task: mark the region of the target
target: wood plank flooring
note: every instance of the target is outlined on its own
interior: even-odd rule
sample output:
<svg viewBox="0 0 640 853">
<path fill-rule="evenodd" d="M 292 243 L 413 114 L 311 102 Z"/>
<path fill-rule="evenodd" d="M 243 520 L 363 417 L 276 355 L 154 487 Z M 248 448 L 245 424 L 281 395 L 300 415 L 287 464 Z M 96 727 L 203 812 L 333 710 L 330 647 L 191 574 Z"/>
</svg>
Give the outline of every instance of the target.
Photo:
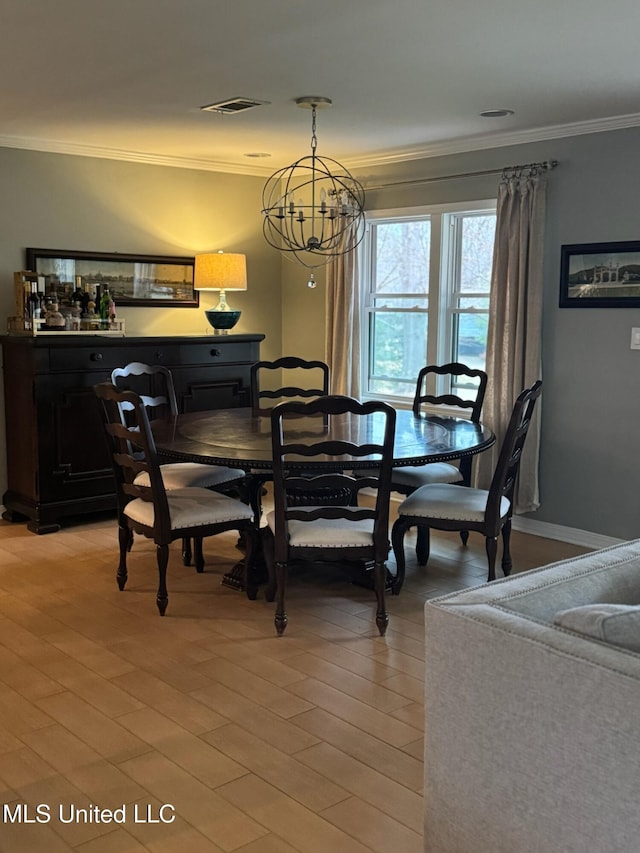
<svg viewBox="0 0 640 853">
<path fill-rule="evenodd" d="M 169 569 L 169 607 L 163 619 L 155 607 L 156 569 L 154 546 L 137 537 L 129 561 L 129 580 L 124 593 L 116 587 L 117 539 L 115 520 L 102 518 L 38 537 L 19 524 L 0 523 L 0 782 L 4 819 L 0 831 L 0 853 L 139 853 L 216 853 L 230 850 L 245 853 L 362 853 L 366 851 L 416 853 L 422 849 L 423 607 L 426 598 L 485 582 L 484 542 L 474 535 L 465 549 L 456 534 L 434 534 L 428 569 L 419 568 L 411 555 L 412 537 L 407 537 L 407 580 L 399 598 L 389 596 L 390 625 L 385 639 L 375 629 L 373 593 L 351 584 L 338 570 L 304 570 L 291 579 L 287 604 L 289 624 L 284 638 L 274 636 L 273 605 L 221 587 L 220 578 L 238 558 L 233 533 L 206 540 L 204 575 L 181 565 L 178 543 L 173 546 Z M 514 572 L 581 553 L 586 549 L 516 533 L 513 537 Z M 110 823 L 101 809 L 118 810 Z M 87 812 L 74 821 L 72 806 Z"/>
</svg>

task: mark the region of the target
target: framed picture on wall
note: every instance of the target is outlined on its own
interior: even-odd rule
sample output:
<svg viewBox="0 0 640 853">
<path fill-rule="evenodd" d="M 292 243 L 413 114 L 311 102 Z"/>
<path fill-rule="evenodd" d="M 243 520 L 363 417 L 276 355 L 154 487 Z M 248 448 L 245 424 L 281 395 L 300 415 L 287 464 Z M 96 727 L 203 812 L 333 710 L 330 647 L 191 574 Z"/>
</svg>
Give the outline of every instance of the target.
<svg viewBox="0 0 640 853">
<path fill-rule="evenodd" d="M 560 297 L 559 306 L 564 308 L 569 307 L 585 308 L 590 307 L 640 307 L 640 241 L 563 245 L 561 249 Z"/>
<path fill-rule="evenodd" d="M 123 307 L 132 306 L 161 307 L 198 307 L 200 294 L 194 288 L 194 257 L 145 255 L 141 254 L 107 253 L 49 249 L 26 248 L 26 269 L 44 276 L 47 289 L 65 292 L 69 287 L 72 292 L 78 284 L 94 288 L 97 284 L 108 289 L 116 304 Z"/>
</svg>

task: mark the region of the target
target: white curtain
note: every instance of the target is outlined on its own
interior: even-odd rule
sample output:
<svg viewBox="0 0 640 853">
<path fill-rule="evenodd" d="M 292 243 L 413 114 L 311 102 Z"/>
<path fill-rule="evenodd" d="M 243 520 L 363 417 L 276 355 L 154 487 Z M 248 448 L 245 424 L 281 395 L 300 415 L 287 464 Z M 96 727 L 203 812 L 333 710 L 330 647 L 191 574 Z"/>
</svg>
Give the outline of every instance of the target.
<svg viewBox="0 0 640 853">
<path fill-rule="evenodd" d="M 332 260 L 327 269 L 325 311 L 326 322 L 325 335 L 325 359 L 331 370 L 331 393 L 347 395 L 358 399 L 360 391 L 360 302 L 358 292 L 358 251 L 352 250 L 346 254 L 338 256 Z"/>
<path fill-rule="evenodd" d="M 505 170 L 498 190 L 496 234 L 493 260 L 487 350 L 487 370 L 489 381 L 481 419 L 495 432 L 497 440 L 494 449 L 478 456 L 476 473 L 479 484 L 486 486 L 491 476 L 516 398 L 521 391 L 541 378 L 541 327 L 543 284 L 542 270 L 546 180 L 543 173 L 535 167 L 527 170 Z M 534 511 L 539 505 L 538 465 L 539 461 L 541 399 L 539 399 L 524 448 L 515 500 L 515 511 L 520 512 Z"/>
</svg>

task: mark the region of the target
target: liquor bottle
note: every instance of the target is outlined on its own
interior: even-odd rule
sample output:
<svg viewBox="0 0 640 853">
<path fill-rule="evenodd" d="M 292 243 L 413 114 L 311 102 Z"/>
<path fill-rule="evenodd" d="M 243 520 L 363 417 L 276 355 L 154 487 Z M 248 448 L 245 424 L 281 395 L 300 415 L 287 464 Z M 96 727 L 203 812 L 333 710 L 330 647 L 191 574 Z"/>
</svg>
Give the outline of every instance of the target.
<svg viewBox="0 0 640 853">
<path fill-rule="evenodd" d="M 99 311 L 101 320 L 104 325 L 108 324 L 110 319 L 110 308 L 112 300 L 108 289 L 106 287 L 102 293 L 99 305 Z"/>
<path fill-rule="evenodd" d="M 28 304 L 28 315 L 31 320 L 39 316 L 40 302 L 39 296 L 37 290 L 37 282 L 31 282 L 31 291 Z"/>
<path fill-rule="evenodd" d="M 82 284 L 82 277 L 78 274 L 75 278 L 75 290 L 71 297 L 71 304 L 79 303 L 82 305 L 84 294 Z"/>
<path fill-rule="evenodd" d="M 84 290 L 81 303 L 83 316 L 88 316 L 89 312 L 89 303 L 92 302 L 91 295 L 88 282 L 84 284 Z M 94 307 L 95 309 L 95 303 L 93 303 Z"/>
</svg>

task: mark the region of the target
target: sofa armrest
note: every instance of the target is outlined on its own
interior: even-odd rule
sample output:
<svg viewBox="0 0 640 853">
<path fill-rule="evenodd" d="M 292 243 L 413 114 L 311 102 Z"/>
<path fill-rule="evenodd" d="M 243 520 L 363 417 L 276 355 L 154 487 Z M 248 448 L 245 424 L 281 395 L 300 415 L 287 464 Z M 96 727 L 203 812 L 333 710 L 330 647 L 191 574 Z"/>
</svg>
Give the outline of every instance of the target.
<svg viewBox="0 0 640 853">
<path fill-rule="evenodd" d="M 640 835 L 640 811 L 636 805 L 640 760 L 640 655 L 608 646 L 505 608 L 498 600 L 509 594 L 508 581 L 495 584 L 433 600 L 425 605 L 426 648 L 425 821 L 425 850 L 435 853 L 587 853 L 637 853 Z M 512 582 L 528 583 L 526 573 Z M 545 584 L 544 570 L 539 570 L 538 582 Z"/>
</svg>

